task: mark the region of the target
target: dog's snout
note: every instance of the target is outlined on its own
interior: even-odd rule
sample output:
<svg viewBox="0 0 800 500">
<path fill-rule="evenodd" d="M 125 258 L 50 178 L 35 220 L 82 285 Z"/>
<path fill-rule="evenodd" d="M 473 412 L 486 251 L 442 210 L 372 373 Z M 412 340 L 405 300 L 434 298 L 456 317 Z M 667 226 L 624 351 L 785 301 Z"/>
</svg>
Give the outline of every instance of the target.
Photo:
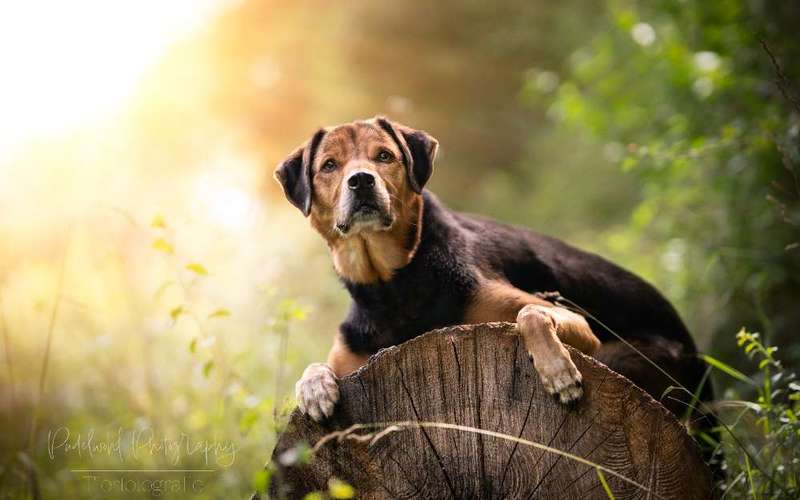
<svg viewBox="0 0 800 500">
<path fill-rule="evenodd" d="M 347 184 L 349 189 L 354 190 L 368 189 L 374 187 L 375 183 L 375 179 L 373 175 L 369 173 L 365 172 L 358 172 L 351 175 L 347 180 Z"/>
</svg>

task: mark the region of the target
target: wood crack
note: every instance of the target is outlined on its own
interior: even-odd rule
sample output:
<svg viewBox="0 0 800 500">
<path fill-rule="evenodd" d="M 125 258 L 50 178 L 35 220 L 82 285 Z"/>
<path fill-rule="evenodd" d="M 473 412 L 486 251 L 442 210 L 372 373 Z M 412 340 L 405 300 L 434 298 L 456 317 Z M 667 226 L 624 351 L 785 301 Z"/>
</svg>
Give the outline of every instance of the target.
<svg viewBox="0 0 800 500">
<path fill-rule="evenodd" d="M 450 492 L 454 499 L 458 498 L 455 489 L 441 457 L 427 431 L 425 427 L 420 427 L 420 429 L 435 457 Z M 422 421 L 414 400 L 413 396 L 406 384 L 405 375 L 402 369 L 399 365 L 395 365 L 400 373 L 400 382 L 408 398 L 417 421 Z"/>
<path fill-rule="evenodd" d="M 646 393 L 593 359 L 567 347 L 584 380 L 586 395 L 576 408 L 568 411 L 544 391 L 512 323 L 453 327 L 426 334 L 373 356 L 368 364 L 352 375 L 343 377 L 335 417 L 317 424 L 299 411 L 294 411 L 273 452 L 274 475 L 269 487 L 272 497 L 302 498 L 305 494 L 325 488 L 332 476 L 352 484 L 362 500 L 379 500 L 385 498 L 565 498 L 604 497 L 593 467 L 519 442 L 514 438 L 537 442 L 598 463 L 624 477 L 607 476 L 618 498 L 644 498 L 647 490 L 655 497 L 707 500 L 711 495 L 711 475 L 696 447 L 678 420 Z M 366 425 L 377 433 L 393 422 L 407 422 L 397 430 L 384 435 L 373 445 L 345 437 L 353 424 Z M 318 450 L 313 461 L 302 466 L 285 465 L 280 458 L 300 442 L 314 443 Z M 461 428 L 414 427 L 413 422 L 436 422 Z M 482 433 L 495 431 L 505 436 L 491 437 Z"/>
<path fill-rule="evenodd" d="M 503 473 L 500 484 L 499 491 L 502 492 L 510 465 L 519 446 L 519 442 L 515 442 L 505 466 L 503 469 Z M 516 437 L 521 438 L 527 425 L 533 404 L 535 393 L 536 392 L 532 390 L 524 420 Z"/>
</svg>

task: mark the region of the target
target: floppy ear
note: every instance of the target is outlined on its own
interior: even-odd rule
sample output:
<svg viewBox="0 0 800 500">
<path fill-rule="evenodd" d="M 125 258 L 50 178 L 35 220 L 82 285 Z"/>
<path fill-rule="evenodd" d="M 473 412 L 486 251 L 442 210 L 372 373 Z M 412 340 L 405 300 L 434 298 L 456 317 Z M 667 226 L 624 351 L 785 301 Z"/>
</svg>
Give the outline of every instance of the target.
<svg viewBox="0 0 800 500">
<path fill-rule="evenodd" d="M 432 175 L 435 158 L 438 150 L 438 141 L 426 132 L 414 129 L 400 124 L 396 124 L 383 117 L 376 117 L 376 121 L 381 128 L 389 134 L 401 150 L 402 158 L 407 170 L 409 182 L 413 190 L 417 193 L 421 193 L 423 188 Z"/>
<path fill-rule="evenodd" d="M 325 134 L 325 129 L 320 129 L 302 146 L 297 149 L 274 170 L 274 177 L 282 186 L 286 198 L 306 216 L 310 215 L 312 195 L 312 167 L 317 148 Z"/>
</svg>

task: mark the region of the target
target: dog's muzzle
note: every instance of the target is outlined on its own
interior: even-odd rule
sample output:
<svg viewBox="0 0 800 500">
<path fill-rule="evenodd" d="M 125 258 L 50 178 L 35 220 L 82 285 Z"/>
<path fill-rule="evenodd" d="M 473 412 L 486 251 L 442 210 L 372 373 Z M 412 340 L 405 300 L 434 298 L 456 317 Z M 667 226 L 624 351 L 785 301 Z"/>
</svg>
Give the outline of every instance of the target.
<svg viewBox="0 0 800 500">
<path fill-rule="evenodd" d="M 382 186 L 376 182 L 376 178 L 372 173 L 360 171 L 352 174 L 345 180 L 347 189 L 342 191 L 342 196 L 340 213 L 342 214 L 341 220 L 336 223 L 336 227 L 342 234 L 346 235 L 354 229 L 372 229 L 376 230 L 385 229 L 391 226 L 393 219 L 388 208 L 388 194 Z"/>
</svg>

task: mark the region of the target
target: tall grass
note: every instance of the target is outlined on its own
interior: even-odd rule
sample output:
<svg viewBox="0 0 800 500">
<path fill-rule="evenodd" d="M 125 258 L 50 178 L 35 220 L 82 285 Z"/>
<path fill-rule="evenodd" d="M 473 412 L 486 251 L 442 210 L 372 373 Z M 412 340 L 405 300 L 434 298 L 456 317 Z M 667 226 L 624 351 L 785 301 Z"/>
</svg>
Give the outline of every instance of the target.
<svg viewBox="0 0 800 500">
<path fill-rule="evenodd" d="M 759 334 L 742 329 L 736 336 L 737 343 L 754 364 L 757 369 L 740 388 L 732 390 L 726 395 L 731 397 L 716 403 L 720 411 L 731 424 L 734 436 L 738 437 L 738 442 L 734 443 L 724 435 L 720 445 L 725 455 L 724 466 L 727 472 L 727 480 L 720 485 L 724 498 L 749 498 L 756 499 L 800 497 L 800 386 L 795 373 L 785 369 L 776 355 L 778 348 L 765 343 Z M 726 375 L 740 379 L 729 372 L 733 370 L 729 366 Z M 749 453 L 741 453 L 742 445 Z"/>
<path fill-rule="evenodd" d="M 245 497 L 252 489 L 254 477 L 263 464 L 291 406 L 286 381 L 298 375 L 303 364 L 322 355 L 325 347 L 311 331 L 322 331 L 312 325 L 328 318 L 306 320 L 307 306 L 288 298 L 292 293 L 279 269 L 268 269 L 268 280 L 239 280 L 240 269 L 254 269 L 253 261 L 230 263 L 219 258 L 221 244 L 211 253 L 195 245 L 209 232 L 156 217 L 148 226 L 127 215 L 123 245 L 113 239 L 99 242 L 82 223 L 74 226 L 69 247 L 20 264 L 13 280 L 0 281 L 0 331 L 3 353 L 0 453 L 0 498 L 26 499 L 103 497 L 111 500 L 144 496 L 118 489 L 87 491 L 83 470 L 127 470 L 131 473 L 107 473 L 102 479 L 166 480 L 203 477 L 204 490 L 190 493 L 193 498 Z M 131 450 L 133 433 L 184 445 L 178 458 L 143 447 L 123 457 L 90 449 L 89 439 L 98 444 L 114 443 L 119 429 L 123 432 L 122 448 Z M 187 451 L 188 445 L 231 446 L 230 455 L 208 465 L 202 453 Z M 82 447 L 49 455 L 50 438 L 58 429 L 69 429 L 71 443 Z M 214 473 L 149 473 L 154 469 L 214 469 Z M 277 260 L 274 247 L 252 258 Z"/>
</svg>

